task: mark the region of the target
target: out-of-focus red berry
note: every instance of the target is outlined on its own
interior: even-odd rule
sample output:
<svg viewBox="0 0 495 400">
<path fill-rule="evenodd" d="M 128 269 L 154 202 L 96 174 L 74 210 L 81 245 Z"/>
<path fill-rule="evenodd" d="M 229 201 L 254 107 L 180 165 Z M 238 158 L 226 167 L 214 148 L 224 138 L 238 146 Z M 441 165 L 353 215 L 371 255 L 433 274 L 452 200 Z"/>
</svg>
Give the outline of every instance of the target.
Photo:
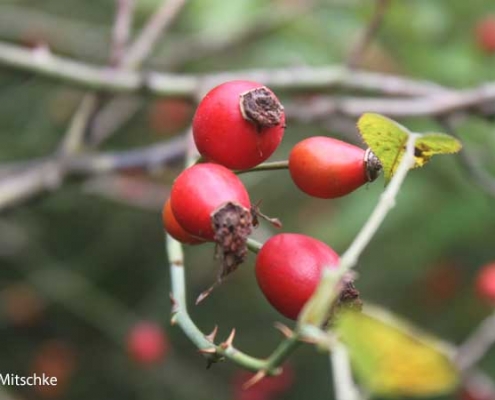
<svg viewBox="0 0 495 400">
<path fill-rule="evenodd" d="M 476 25 L 475 33 L 477 45 L 482 50 L 486 53 L 491 54 L 495 53 L 495 15 L 489 15 L 479 21 Z"/>
<path fill-rule="evenodd" d="M 130 356 L 133 360 L 140 364 L 148 365 L 160 362 L 164 357 L 169 346 L 167 338 L 163 329 L 157 324 L 151 321 L 142 321 L 132 327 L 127 336 L 127 349 Z"/>
<path fill-rule="evenodd" d="M 5 316 L 14 326 L 31 326 L 35 324 L 41 319 L 44 308 L 44 301 L 29 285 L 22 283 L 18 283 L 10 286 L 0 292 L 0 309 L 2 309 Z"/>
<path fill-rule="evenodd" d="M 483 388 L 480 388 L 478 392 L 473 388 L 469 388 L 463 387 L 459 392 L 458 399 L 461 400 L 494 400 L 494 398 L 488 391 Z"/>
<path fill-rule="evenodd" d="M 429 306 L 440 306 L 446 303 L 455 296 L 462 283 L 463 278 L 459 267 L 453 263 L 449 262 L 442 262 L 433 266 L 426 272 L 421 281 L 421 289 L 420 291 L 422 300 Z"/>
<path fill-rule="evenodd" d="M 58 339 L 56 340 L 50 340 L 44 343 L 37 349 L 32 361 L 31 372 L 39 376 L 45 375 L 49 379 L 53 377 L 57 379 L 56 385 L 45 385 L 33 386 L 33 388 L 40 396 L 48 398 L 54 398 L 61 397 L 66 391 L 77 365 L 76 352 L 73 346 L 68 343 Z"/>
<path fill-rule="evenodd" d="M 476 281 L 476 289 L 477 293 L 482 299 L 487 301 L 491 305 L 495 306 L 495 261 L 482 267 L 477 276 Z"/>
<path fill-rule="evenodd" d="M 150 107 L 148 120 L 151 130 L 158 135 L 171 135 L 183 129 L 185 129 L 190 122 L 193 115 L 193 108 L 192 104 L 185 100 L 181 99 L 161 99 L 154 102 Z"/>
</svg>

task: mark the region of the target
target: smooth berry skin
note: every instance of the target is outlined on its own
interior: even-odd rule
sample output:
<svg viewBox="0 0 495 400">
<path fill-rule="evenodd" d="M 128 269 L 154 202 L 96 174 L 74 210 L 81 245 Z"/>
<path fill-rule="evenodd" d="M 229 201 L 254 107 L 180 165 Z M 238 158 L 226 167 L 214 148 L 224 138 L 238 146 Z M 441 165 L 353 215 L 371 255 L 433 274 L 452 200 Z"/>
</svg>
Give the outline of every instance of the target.
<svg viewBox="0 0 495 400">
<path fill-rule="evenodd" d="M 204 240 L 197 238 L 193 236 L 189 233 L 179 224 L 172 211 L 170 199 L 165 202 L 162 212 L 162 220 L 164 228 L 168 234 L 181 243 L 193 245 L 203 243 Z"/>
<path fill-rule="evenodd" d="M 127 336 L 127 348 L 129 356 L 136 362 L 143 365 L 150 365 L 160 362 L 164 357 L 168 349 L 169 345 L 165 334 L 161 327 L 155 323 L 150 321 L 142 321 L 132 327 Z"/>
<path fill-rule="evenodd" d="M 338 254 L 323 242 L 305 235 L 289 233 L 274 235 L 262 247 L 256 258 L 256 275 L 257 281 L 263 293 L 272 306 L 282 314 L 288 318 L 295 320 L 303 307 L 314 292 L 321 278 L 323 268 L 334 268 L 338 266 L 339 260 Z"/>
<path fill-rule="evenodd" d="M 495 306 L 495 262 L 483 266 L 479 272 L 476 279 L 476 289 L 478 296 L 492 305 Z"/>
<path fill-rule="evenodd" d="M 326 199 L 341 197 L 348 194 L 368 182 L 366 174 L 365 155 L 365 150 L 351 144 L 329 137 L 311 137 L 296 144 L 291 151 L 289 158 L 289 170 L 293 181 L 300 190 L 314 197 Z"/>
<path fill-rule="evenodd" d="M 212 89 L 200 102 L 193 119 L 193 134 L 195 143 L 199 152 L 206 160 L 217 163 L 231 169 L 249 169 L 261 163 L 271 156 L 281 142 L 284 133 L 285 117 L 283 113 L 280 123 L 276 126 L 260 128 L 243 117 L 240 106 L 240 97 L 244 92 L 264 86 L 256 82 L 239 80 L 224 83 Z"/>
<path fill-rule="evenodd" d="M 231 171 L 225 167 L 218 164 L 205 163 L 195 165 L 183 171 L 173 184 L 171 192 L 171 208 L 179 224 L 193 236 L 210 241 L 214 239 L 214 234 L 211 217 L 216 210 L 227 202 L 234 202 L 249 210 L 251 205 L 248 193 L 242 181 Z"/>
<path fill-rule="evenodd" d="M 483 19 L 478 22 L 476 26 L 475 37 L 476 35 L 476 41 L 478 45 L 481 50 L 488 54 L 495 54 L 495 15 L 490 15 Z"/>
</svg>

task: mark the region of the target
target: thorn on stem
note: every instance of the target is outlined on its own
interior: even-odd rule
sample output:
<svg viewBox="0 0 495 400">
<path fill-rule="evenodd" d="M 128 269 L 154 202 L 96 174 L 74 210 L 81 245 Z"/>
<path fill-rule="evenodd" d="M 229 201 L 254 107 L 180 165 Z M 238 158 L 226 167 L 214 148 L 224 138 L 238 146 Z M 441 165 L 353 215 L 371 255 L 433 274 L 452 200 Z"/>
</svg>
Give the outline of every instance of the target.
<svg viewBox="0 0 495 400">
<path fill-rule="evenodd" d="M 260 370 L 251 378 L 246 382 L 243 384 L 242 388 L 245 390 L 250 388 L 259 382 L 267 376 L 266 371 L 262 370 Z"/>
<path fill-rule="evenodd" d="M 202 301 L 208 297 L 218 284 L 218 282 L 215 282 L 211 287 L 201 293 L 197 298 L 195 304 L 196 306 L 200 304 Z"/>
<path fill-rule="evenodd" d="M 208 341 L 213 343 L 215 340 L 216 335 L 218 331 L 218 327 L 216 324 L 215 326 L 211 333 L 207 335 L 205 335 L 205 337 Z"/>
<path fill-rule="evenodd" d="M 220 344 L 220 346 L 222 349 L 226 349 L 232 346 L 236 332 L 236 330 L 237 329 L 233 328 L 228 338 L 224 342 Z"/>
<path fill-rule="evenodd" d="M 278 330 L 287 338 L 291 338 L 294 336 L 294 332 L 290 328 L 283 324 L 279 322 L 275 322 L 274 327 Z"/>
</svg>

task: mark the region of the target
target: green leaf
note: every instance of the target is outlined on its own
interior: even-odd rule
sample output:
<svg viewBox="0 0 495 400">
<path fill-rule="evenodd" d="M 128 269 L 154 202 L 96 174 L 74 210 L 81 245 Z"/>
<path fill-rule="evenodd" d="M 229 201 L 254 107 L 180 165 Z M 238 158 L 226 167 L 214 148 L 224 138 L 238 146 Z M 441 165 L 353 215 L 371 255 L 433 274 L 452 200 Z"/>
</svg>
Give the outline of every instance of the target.
<svg viewBox="0 0 495 400">
<path fill-rule="evenodd" d="M 410 133 L 409 130 L 400 124 L 380 114 L 367 113 L 362 115 L 358 121 L 358 128 L 363 140 L 378 158 L 382 164 L 385 179 L 387 183 L 395 172 L 405 152 L 407 140 Z M 459 152 L 462 146 L 460 142 L 455 138 L 449 135 L 441 133 L 425 133 L 415 141 L 415 164 L 413 168 L 421 167 L 427 163 L 433 155 L 440 154 L 449 154 Z"/>
<path fill-rule="evenodd" d="M 453 350 L 448 346 L 437 339 L 420 331 L 408 323 L 377 307 L 367 305 L 361 313 L 354 311 L 346 311 L 337 320 L 336 330 L 347 347 L 350 355 L 352 366 L 362 384 L 372 393 L 386 397 L 429 397 L 443 394 L 454 390 L 459 380 L 459 374 L 452 360 Z"/>
</svg>

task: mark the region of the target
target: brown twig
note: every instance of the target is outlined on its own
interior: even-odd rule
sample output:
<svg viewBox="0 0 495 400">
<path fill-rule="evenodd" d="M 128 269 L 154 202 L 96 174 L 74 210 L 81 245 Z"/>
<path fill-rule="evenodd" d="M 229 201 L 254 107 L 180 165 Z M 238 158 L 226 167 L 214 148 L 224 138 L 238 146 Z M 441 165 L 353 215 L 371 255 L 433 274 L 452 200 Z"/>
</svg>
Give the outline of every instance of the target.
<svg viewBox="0 0 495 400">
<path fill-rule="evenodd" d="M 363 31 L 360 37 L 356 43 L 352 48 L 346 64 L 350 69 L 354 69 L 360 66 L 365 52 L 378 32 L 386 12 L 390 4 L 390 0 L 375 0 L 375 6 L 374 13 L 368 24 Z"/>
<path fill-rule="evenodd" d="M 392 118 L 415 117 L 435 117 L 453 113 L 462 110 L 469 111 L 473 110 L 482 112 L 482 107 L 495 101 L 495 83 L 487 83 L 475 88 L 456 91 L 447 91 L 433 95 L 419 96 L 412 98 L 384 97 L 324 96 L 314 97 L 309 100 L 285 104 L 286 113 L 294 118 L 307 121 L 324 120 L 330 115 L 343 115 L 355 118 L 366 112 L 374 112 L 384 114 Z"/>
<path fill-rule="evenodd" d="M 115 20 L 112 32 L 112 36 L 110 56 L 110 64 L 117 67 L 121 62 L 124 55 L 129 40 L 133 17 L 134 0 L 116 0 L 117 10 L 115 14 Z"/>
<path fill-rule="evenodd" d="M 134 69 L 141 65 L 144 60 L 150 55 L 154 47 L 164 32 L 173 22 L 186 3 L 186 0 L 167 0 L 163 4 L 151 18 L 123 57 L 121 67 L 127 69 Z"/>
<path fill-rule="evenodd" d="M 436 83 L 386 74 L 360 71 L 351 71 L 341 66 L 307 67 L 292 67 L 276 69 L 264 69 L 217 73 L 201 75 L 176 74 L 152 72 L 144 74 L 135 71 L 111 69 L 75 61 L 49 53 L 42 57 L 34 51 L 5 43 L 0 43 L 0 64 L 21 71 L 33 72 L 41 76 L 88 89 L 110 92 L 115 94 L 147 93 L 163 97 L 177 97 L 194 98 L 198 91 L 199 86 L 210 87 L 227 80 L 240 79 L 252 79 L 263 83 L 275 90 L 308 91 L 327 91 L 331 89 L 350 90 L 368 93 L 377 93 L 388 96 L 427 96 L 445 93 L 449 90 Z"/>
</svg>

